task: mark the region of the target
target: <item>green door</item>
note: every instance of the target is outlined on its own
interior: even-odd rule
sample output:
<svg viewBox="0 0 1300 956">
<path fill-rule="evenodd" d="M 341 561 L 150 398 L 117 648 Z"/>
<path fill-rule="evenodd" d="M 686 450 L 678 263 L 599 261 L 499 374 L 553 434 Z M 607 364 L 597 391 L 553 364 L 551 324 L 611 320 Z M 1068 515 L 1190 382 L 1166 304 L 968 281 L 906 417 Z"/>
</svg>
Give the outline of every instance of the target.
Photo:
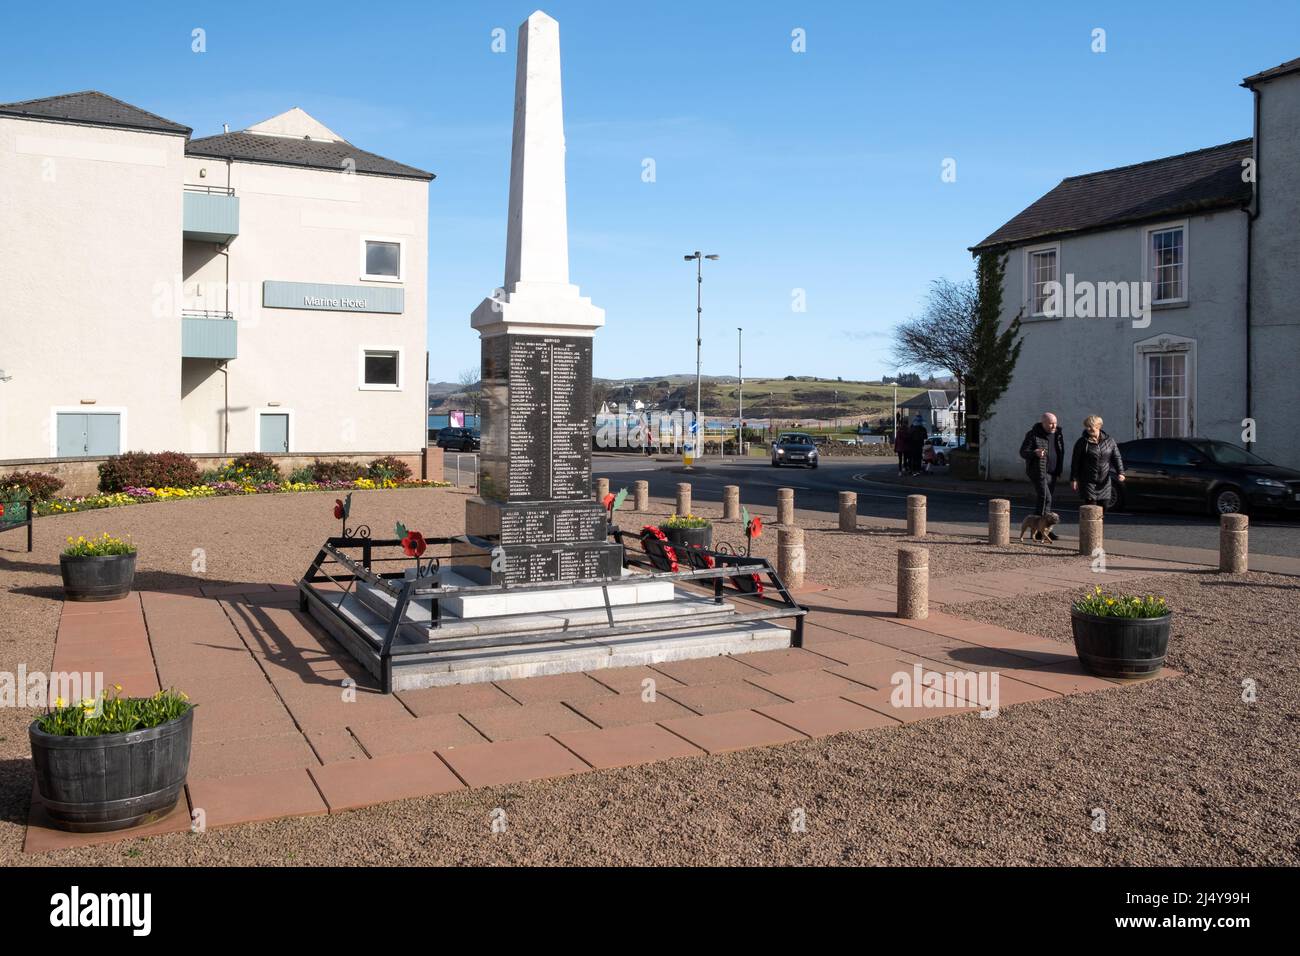
<svg viewBox="0 0 1300 956">
<path fill-rule="evenodd" d="M 259 451 L 269 454 L 283 454 L 289 452 L 289 416 L 285 414 L 261 414 L 260 419 L 260 428 Z"/>
<path fill-rule="evenodd" d="M 57 457 L 77 457 L 86 456 L 104 457 L 120 454 L 120 415 L 116 413 L 57 413 Z"/>
</svg>

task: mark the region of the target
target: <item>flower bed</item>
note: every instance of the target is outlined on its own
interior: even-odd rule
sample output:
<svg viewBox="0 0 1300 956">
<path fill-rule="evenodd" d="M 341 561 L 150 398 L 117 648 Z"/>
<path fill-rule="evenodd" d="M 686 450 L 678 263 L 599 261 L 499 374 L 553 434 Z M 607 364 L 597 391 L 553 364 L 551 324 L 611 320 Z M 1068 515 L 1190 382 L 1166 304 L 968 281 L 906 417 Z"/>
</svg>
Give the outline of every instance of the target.
<svg viewBox="0 0 1300 956">
<path fill-rule="evenodd" d="M 451 487 L 449 482 L 414 480 L 399 481 L 391 479 L 377 480 L 363 477 L 354 480 L 314 482 L 290 481 L 252 483 L 229 480 L 217 480 L 189 487 L 144 487 L 128 486 L 123 491 L 73 498 L 56 498 L 36 503 L 35 514 L 45 516 L 123 506 L 155 501 L 263 494 L 278 494 L 329 491 L 380 490 L 410 488 Z"/>
</svg>

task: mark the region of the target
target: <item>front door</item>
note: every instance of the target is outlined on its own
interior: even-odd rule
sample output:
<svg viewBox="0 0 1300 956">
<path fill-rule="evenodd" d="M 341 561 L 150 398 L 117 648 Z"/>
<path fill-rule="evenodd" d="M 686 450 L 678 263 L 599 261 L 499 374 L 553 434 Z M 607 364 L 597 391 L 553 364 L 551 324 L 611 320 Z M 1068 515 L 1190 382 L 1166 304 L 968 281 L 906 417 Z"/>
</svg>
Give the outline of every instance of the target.
<svg viewBox="0 0 1300 956">
<path fill-rule="evenodd" d="M 120 454 L 120 413 L 77 413 L 58 413 L 56 423 L 57 437 L 56 452 L 58 457 L 78 457 L 87 456 L 104 457 Z"/>
<path fill-rule="evenodd" d="M 260 414 L 260 430 L 259 451 L 269 454 L 283 454 L 289 452 L 289 415 L 276 413 L 278 414 Z"/>
</svg>

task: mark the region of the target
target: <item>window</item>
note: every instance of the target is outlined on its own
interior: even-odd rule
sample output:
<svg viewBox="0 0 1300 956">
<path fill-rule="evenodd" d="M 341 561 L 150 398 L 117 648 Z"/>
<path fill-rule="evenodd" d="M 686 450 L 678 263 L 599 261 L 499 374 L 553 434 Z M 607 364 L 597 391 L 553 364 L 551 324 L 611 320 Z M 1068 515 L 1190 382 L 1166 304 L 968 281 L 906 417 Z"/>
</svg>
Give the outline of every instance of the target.
<svg viewBox="0 0 1300 956">
<path fill-rule="evenodd" d="M 400 376 L 401 355 L 400 350 L 392 349 L 363 350 L 362 363 L 362 375 L 360 387 L 367 389 L 386 389 L 395 390 L 401 387 Z"/>
<path fill-rule="evenodd" d="M 1158 353 L 1146 355 L 1146 399 L 1145 434 L 1150 437 L 1182 437 L 1187 434 L 1188 402 L 1187 353 Z"/>
<path fill-rule="evenodd" d="M 1172 226 L 1163 226 L 1150 229 L 1147 234 L 1146 258 L 1147 262 L 1147 280 L 1151 282 L 1151 296 L 1153 304 L 1163 304 L 1187 301 L 1186 272 L 1186 225 L 1179 224 Z"/>
<path fill-rule="evenodd" d="M 1031 315 L 1038 316 L 1046 315 L 1045 307 L 1047 303 L 1048 293 L 1047 287 L 1048 283 L 1059 281 L 1059 246 L 1054 245 L 1050 247 L 1028 250 L 1026 262 L 1027 298 L 1030 304 Z"/>
<path fill-rule="evenodd" d="M 378 237 L 362 237 L 361 279 L 375 281 L 402 282 L 404 277 L 404 244 L 401 240 Z"/>
</svg>

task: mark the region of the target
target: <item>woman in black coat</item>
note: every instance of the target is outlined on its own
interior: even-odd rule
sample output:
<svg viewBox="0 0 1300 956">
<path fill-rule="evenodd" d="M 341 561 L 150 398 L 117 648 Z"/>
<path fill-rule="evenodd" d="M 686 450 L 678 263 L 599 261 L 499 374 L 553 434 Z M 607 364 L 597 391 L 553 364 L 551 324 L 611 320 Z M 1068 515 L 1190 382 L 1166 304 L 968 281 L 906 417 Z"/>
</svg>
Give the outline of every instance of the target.
<svg viewBox="0 0 1300 956">
<path fill-rule="evenodd" d="M 1070 472 L 1072 490 L 1077 491 L 1083 504 L 1096 504 L 1106 508 L 1113 507 L 1117 499 L 1118 490 L 1113 482 L 1123 482 L 1125 478 L 1122 459 L 1116 442 L 1102 429 L 1103 421 L 1099 416 L 1092 415 L 1085 419 L 1083 433 L 1073 447 Z"/>
</svg>

